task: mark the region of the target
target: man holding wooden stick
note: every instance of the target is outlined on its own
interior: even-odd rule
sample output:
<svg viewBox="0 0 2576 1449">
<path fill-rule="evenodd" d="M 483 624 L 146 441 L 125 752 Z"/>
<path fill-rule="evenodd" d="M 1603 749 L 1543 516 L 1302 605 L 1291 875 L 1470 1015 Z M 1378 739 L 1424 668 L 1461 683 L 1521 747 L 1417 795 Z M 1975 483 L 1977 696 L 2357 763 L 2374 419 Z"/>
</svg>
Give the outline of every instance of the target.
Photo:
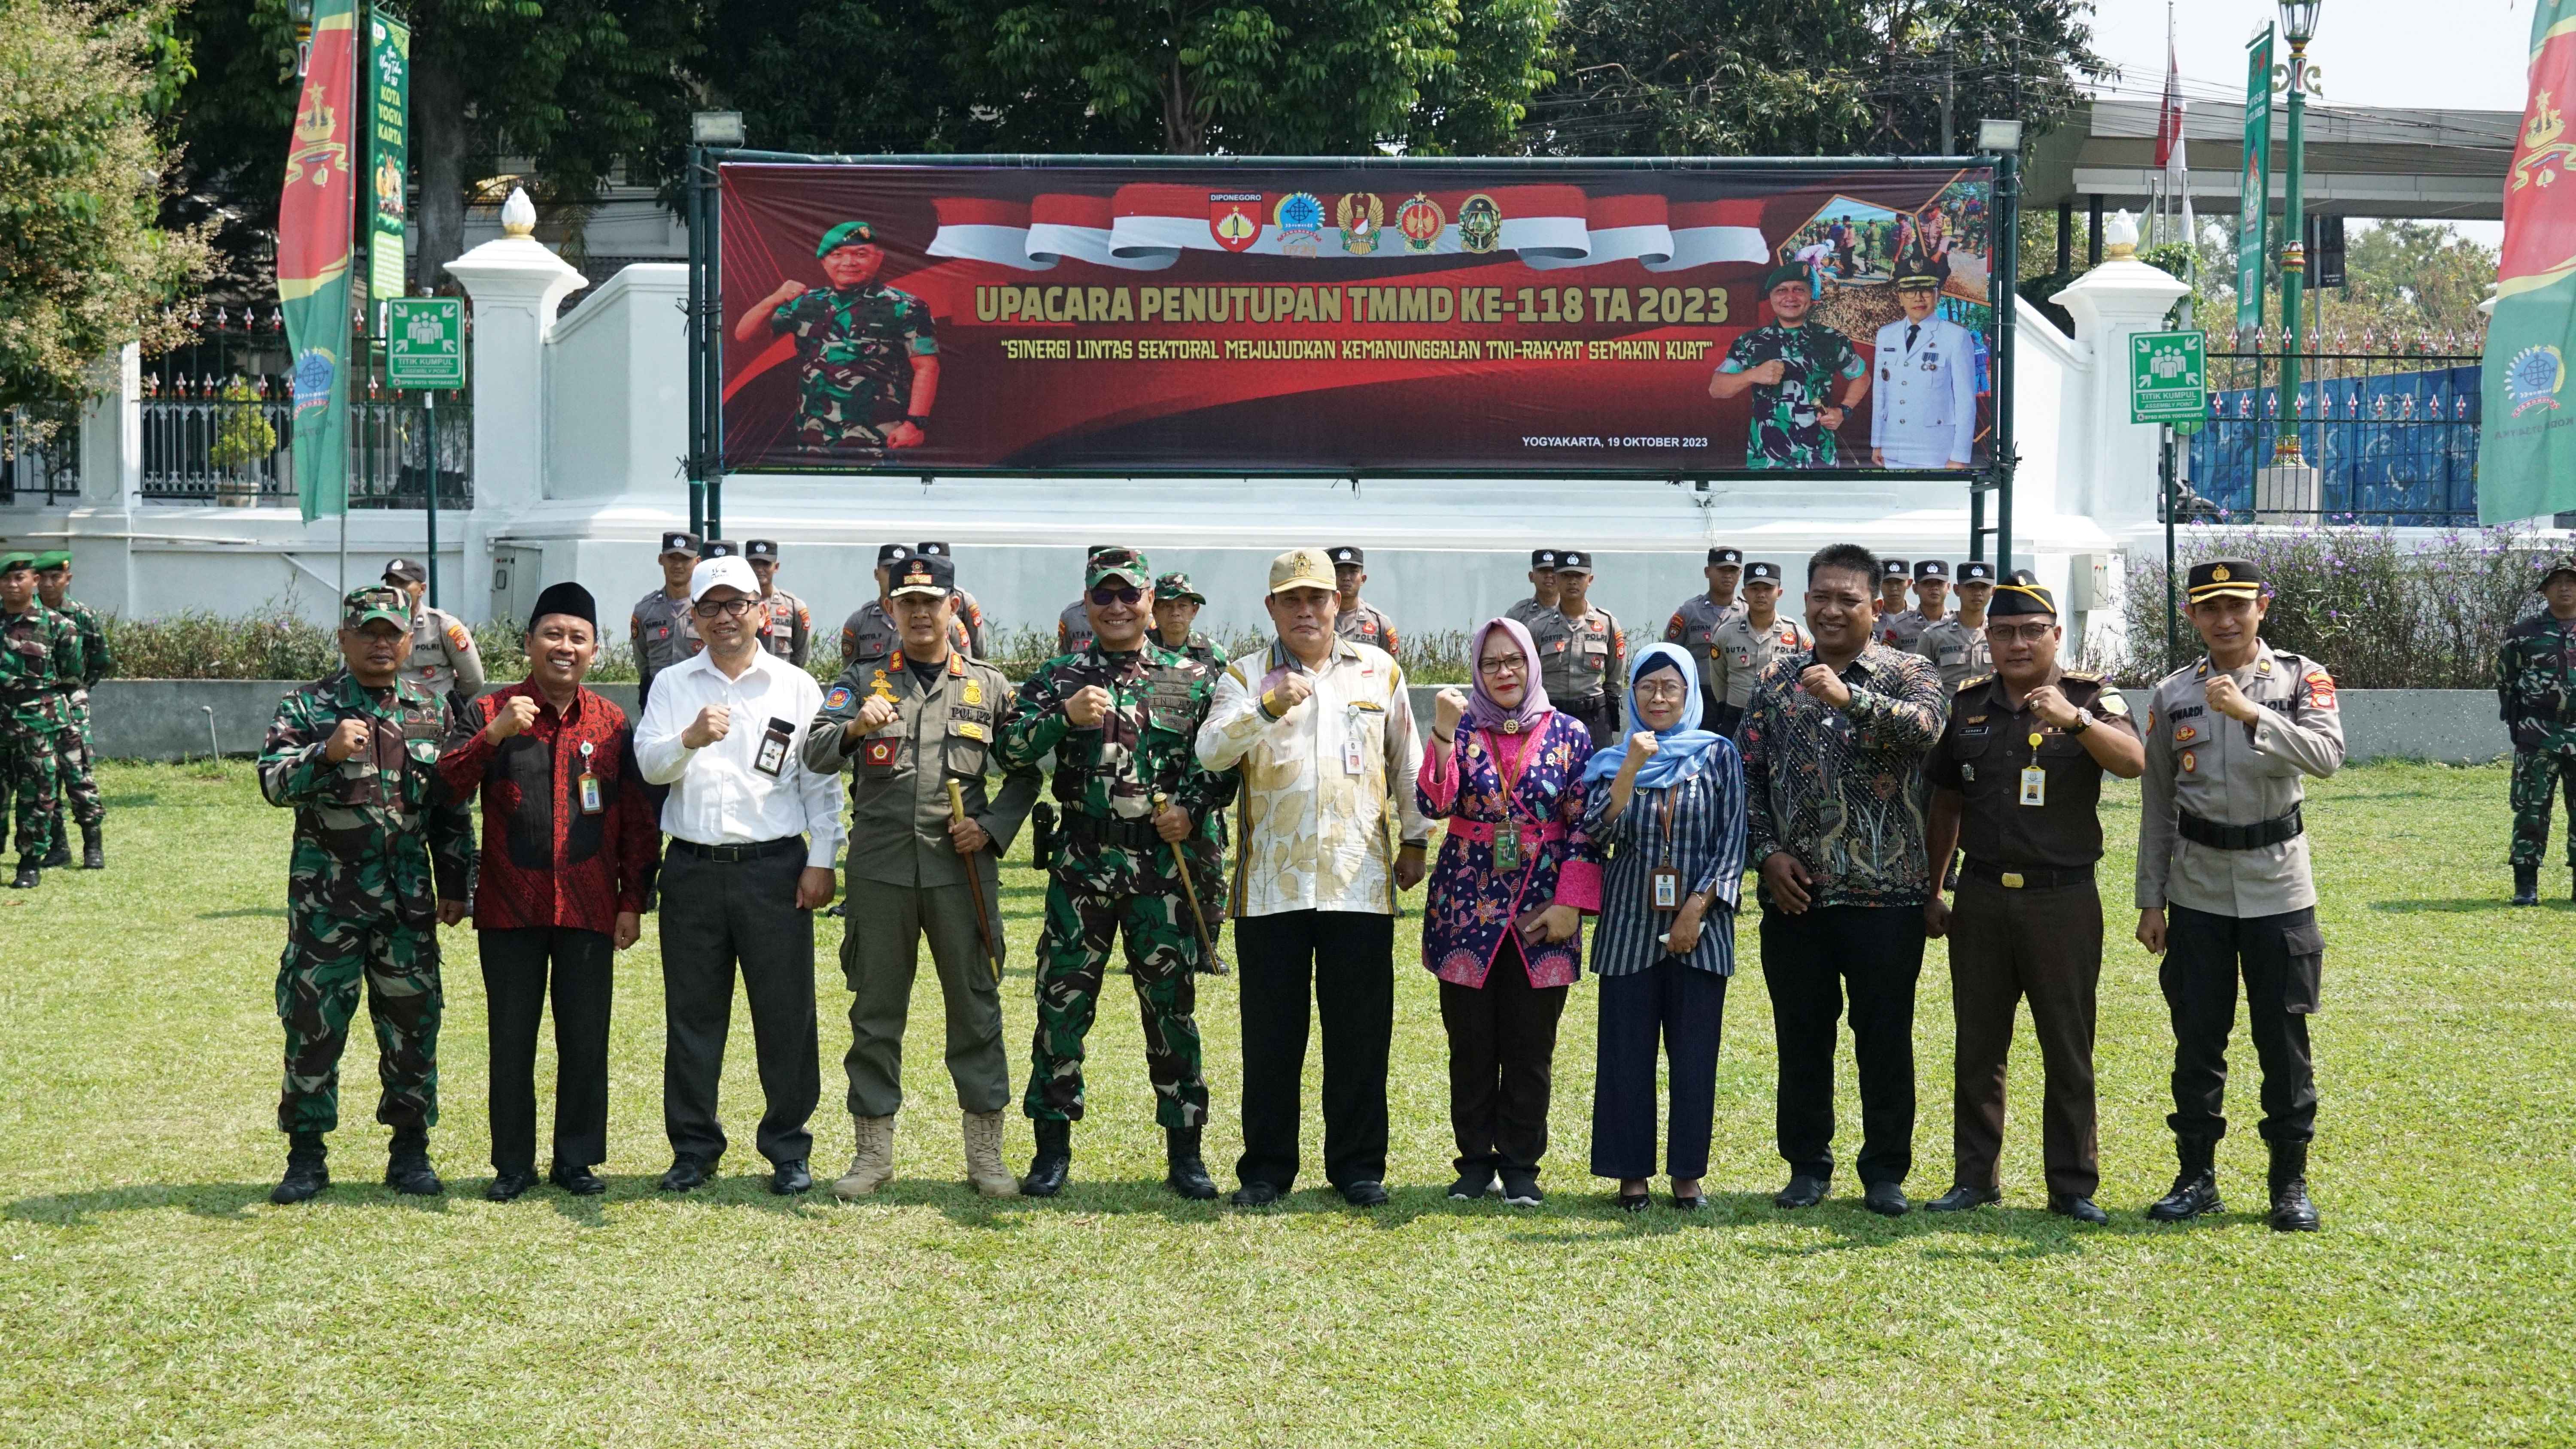
<svg viewBox="0 0 2576 1449">
<path fill-rule="evenodd" d="M 946 1058 L 962 1112 L 967 1178 L 986 1197 L 1016 1196 L 1019 1188 L 1000 1156 L 1003 1115 L 1011 1090 L 999 995 L 998 859 L 1036 801 L 1040 778 L 1036 767 L 1003 765 L 994 747 L 1017 710 L 1009 682 L 997 668 L 969 659 L 950 645 L 956 602 L 952 561 L 943 555 L 912 555 L 892 564 L 887 605 L 900 639 L 891 656 L 853 661 L 827 693 L 804 747 L 807 769 L 854 772 L 842 965 L 850 989 L 853 1041 L 845 1059 L 857 1149 L 853 1164 L 832 1190 L 845 1201 L 872 1194 L 892 1175 L 895 1117 L 901 1102 L 901 1048 L 922 935 L 927 935 L 946 1007 Z M 998 796 L 987 796 L 986 774 L 998 767 L 1004 776 Z"/>
</svg>

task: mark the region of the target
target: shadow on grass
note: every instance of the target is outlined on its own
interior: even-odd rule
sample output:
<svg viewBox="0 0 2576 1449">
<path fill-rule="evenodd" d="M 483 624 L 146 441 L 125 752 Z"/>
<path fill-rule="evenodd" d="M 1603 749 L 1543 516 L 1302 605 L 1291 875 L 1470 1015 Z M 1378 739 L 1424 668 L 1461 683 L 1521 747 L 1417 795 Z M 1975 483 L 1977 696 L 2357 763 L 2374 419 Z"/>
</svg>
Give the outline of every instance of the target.
<svg viewBox="0 0 2576 1449">
<path fill-rule="evenodd" d="M 245 907 L 237 909 L 201 912 L 196 919 L 205 920 L 256 918 L 286 919 L 287 911 L 281 907 Z"/>
<path fill-rule="evenodd" d="M 250 1221 L 247 1209 L 266 1206 L 273 1182 L 250 1183 L 150 1184 L 97 1190 L 93 1192 L 31 1196 L 7 1204 L 0 1212 L 7 1221 L 62 1226 L 79 1225 L 100 1214 L 181 1208 L 198 1217 Z M 336 1180 L 324 1193 L 307 1204 L 272 1210 L 283 1213 L 318 1207 L 388 1209 L 412 1212 L 444 1213 L 450 1205 L 447 1197 L 458 1193 L 461 1184 L 450 1182 L 448 1196 L 424 1198 L 397 1193 L 377 1181 Z"/>
<path fill-rule="evenodd" d="M 2488 898 L 2413 899 L 2372 901 L 2368 908 L 2375 912 L 2397 914 L 2463 914 L 2499 912 L 2515 909 L 2505 897 Z M 2576 908 L 2576 901 L 2544 899 L 2540 903 L 2541 907 L 2564 911 Z"/>
</svg>

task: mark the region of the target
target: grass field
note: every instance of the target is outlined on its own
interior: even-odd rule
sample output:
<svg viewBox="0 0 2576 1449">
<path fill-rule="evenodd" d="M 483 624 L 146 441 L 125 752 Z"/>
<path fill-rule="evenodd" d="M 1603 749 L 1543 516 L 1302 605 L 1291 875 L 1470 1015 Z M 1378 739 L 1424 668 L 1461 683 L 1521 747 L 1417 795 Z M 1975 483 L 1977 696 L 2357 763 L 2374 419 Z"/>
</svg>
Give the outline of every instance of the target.
<svg viewBox="0 0 2576 1449">
<path fill-rule="evenodd" d="M 0 1433 L 6 1444 L 1857 1444 L 2576 1444 L 2575 914 L 2555 866 L 2544 910 L 2505 909 L 2503 771 L 2360 767 L 2316 790 L 2311 808 L 2329 941 L 2314 1182 L 2327 1230 L 2302 1238 L 2265 1230 L 2251 1050 L 2240 1029 L 2223 1221 L 2163 1229 L 2139 1215 L 2170 1178 L 2167 1031 L 2150 961 L 2125 936 L 2135 790 L 2115 796 L 2099 1059 L 2106 1229 L 2081 1231 L 2045 1214 L 2037 1160 L 2037 1056 L 2025 1030 L 2013 1068 L 2004 1207 L 1956 1217 L 1870 1217 L 1846 1171 L 1825 1208 L 1775 1212 L 1769 1016 L 1749 940 L 1726 1031 L 1710 1214 L 1617 1214 L 1585 1175 L 1594 997 L 1578 985 L 1564 1023 L 1546 1207 L 1449 1204 L 1443 1045 L 1434 993 L 1400 933 L 1391 1206 L 1364 1215 L 1311 1188 L 1260 1214 L 1166 1196 L 1132 1008 L 1113 996 L 1094 1039 L 1093 1116 L 1076 1133 L 1076 1185 L 1057 1202 L 986 1204 L 964 1189 L 928 971 L 917 996 L 896 1185 L 865 1205 L 769 1196 L 747 1139 L 758 1112 L 746 1021 L 737 1020 L 725 1109 L 738 1145 L 718 1186 L 681 1199 L 658 1194 L 661 1001 L 652 936 L 620 961 L 608 1197 L 486 1203 L 483 998 L 470 930 L 449 931 L 440 1201 L 397 1199 L 382 1188 L 370 1039 L 356 1033 L 331 1193 L 304 1208 L 271 1208 L 279 1037 L 271 1006 L 289 815 L 264 806 L 242 765 L 108 769 L 114 868 L 0 896 Z M 1921 994 L 1917 1197 L 1947 1185 L 1950 1116 L 1948 979 L 1936 944 Z M 1200 995 L 1216 1101 L 1208 1157 L 1229 1188 L 1235 1137 L 1237 997 L 1225 980 Z M 820 993 L 825 1060 L 816 1167 L 828 1182 L 850 1150 L 838 1085 L 847 993 L 827 965 Z M 1041 883 L 1022 866 L 1005 874 L 1015 964 L 1005 1007 L 1016 1060 L 1031 1027 L 1027 965 Z M 1029 1129 L 1014 1113 L 1009 1153 L 1024 1164 Z M 1844 1051 L 1845 1158 L 1856 1124 Z"/>
</svg>

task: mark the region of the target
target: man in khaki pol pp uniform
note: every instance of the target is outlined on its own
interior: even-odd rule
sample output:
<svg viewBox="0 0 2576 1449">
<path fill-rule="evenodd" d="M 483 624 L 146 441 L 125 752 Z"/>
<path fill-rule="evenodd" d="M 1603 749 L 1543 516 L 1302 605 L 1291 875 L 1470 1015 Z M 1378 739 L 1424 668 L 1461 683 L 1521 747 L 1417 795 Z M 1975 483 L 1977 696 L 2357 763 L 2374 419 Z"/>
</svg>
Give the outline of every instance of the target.
<svg viewBox="0 0 2576 1449">
<path fill-rule="evenodd" d="M 2316 1103 L 2307 1017 L 2318 1008 L 2324 948 L 2304 831 L 2302 776 L 2331 777 L 2346 757 L 2334 682 L 2321 664 L 2268 646 L 2257 632 L 2268 606 L 2255 563 L 2233 558 L 2207 561 L 2188 571 L 2189 616 L 2209 649 L 2203 658 L 2161 680 L 2150 701 L 2136 890 L 2140 944 L 2165 958 L 2160 975 L 2176 1038 L 2172 1116 L 2180 1169 L 2171 1192 L 2148 1209 L 2151 1220 L 2177 1223 L 2222 1209 L 2214 1168 L 2240 969 L 2252 1036 L 2262 1071 L 2262 1135 L 2270 1147 L 2271 1226 L 2278 1231 L 2314 1231 L 2319 1220 L 2304 1181 Z"/>
<path fill-rule="evenodd" d="M 964 651 L 970 658 L 979 659 L 986 657 L 986 621 L 979 602 L 971 592 L 961 587 L 954 587 L 952 593 L 957 625 L 951 632 L 952 645 L 962 634 Z M 914 545 L 916 556 L 947 558 L 953 567 L 955 562 L 952 545 L 945 541 L 927 540 Z"/>
<path fill-rule="evenodd" d="M 1992 655 L 1986 636 L 1988 606 L 1995 593 L 1992 565 L 1979 559 L 1961 562 L 1957 585 L 1960 612 L 1928 624 L 1916 642 L 1915 652 L 1936 664 L 1945 690 L 1953 691 L 1970 679 L 1993 672 Z"/>
<path fill-rule="evenodd" d="M 1516 602 L 1506 610 L 1506 616 L 1536 632 L 1543 620 L 1555 616 L 1558 598 L 1556 572 L 1559 550 L 1552 548 L 1541 548 L 1532 550 L 1527 577 L 1532 586 L 1532 595 Z"/>
<path fill-rule="evenodd" d="M 914 556 L 898 564 L 889 600 L 902 640 L 888 659 L 851 663 L 828 692 L 803 746 L 806 767 L 817 772 L 854 771 L 846 877 L 850 909 L 841 952 L 854 1039 L 845 1059 L 857 1149 L 852 1167 L 832 1188 L 844 1200 L 872 1194 L 891 1176 L 895 1117 L 901 1102 L 901 1048 L 922 935 L 927 935 L 946 1008 L 946 1059 L 961 1109 L 968 1180 L 985 1196 L 1017 1196 L 1019 1187 L 1001 1161 L 1003 1110 L 1012 1095 L 999 992 L 999 858 L 1037 797 L 1041 777 L 1035 767 L 1003 768 L 1004 786 L 996 798 L 985 792 L 999 731 L 1014 716 L 1014 695 L 1004 674 L 951 648 L 955 603 L 953 564 L 946 556 Z M 965 817 L 953 815 L 950 784 L 960 788 Z"/>
<path fill-rule="evenodd" d="M 1717 704 L 1708 710 L 1709 719 L 1704 727 L 1733 737 L 1740 725 L 1755 686 L 1775 654 L 1813 649 L 1814 638 L 1798 621 L 1779 614 L 1776 607 L 1781 593 L 1780 570 L 1776 563 L 1757 562 L 1746 567 L 1744 611 L 1732 615 L 1718 626 L 1712 640 L 1706 685 Z"/>
<path fill-rule="evenodd" d="M 1955 1184 L 1926 1210 L 1958 1211 L 1998 1202 L 2007 1061 L 2018 1001 L 2027 995 L 2045 1066 L 2043 1147 L 2050 1212 L 2091 1225 L 2108 1222 L 2093 1198 L 2099 1182 L 2093 1054 L 2104 920 L 2093 870 L 2103 851 L 2098 802 L 2103 773 L 2134 779 L 2144 770 L 2143 748 L 2124 699 L 2097 675 L 2061 671 L 2057 661 L 2063 637 L 2053 596 L 2023 570 L 1993 594 L 1998 673 L 1956 687 L 1944 733 L 1925 767 L 1931 785 L 1930 860 L 1945 863 L 1962 840 L 1968 849 L 1954 907 L 1944 905 L 1937 879 L 1925 909 L 1927 934 L 1949 937 L 1955 1031 Z"/>
<path fill-rule="evenodd" d="M 1400 653 L 1396 628 L 1386 613 L 1362 601 L 1361 590 L 1367 579 L 1364 551 L 1356 546 L 1336 546 L 1328 552 L 1334 566 L 1339 603 L 1335 621 L 1336 637 L 1377 647 L 1393 657 Z"/>
<path fill-rule="evenodd" d="M 1708 590 L 1683 602 L 1668 621 L 1664 642 L 1681 646 L 1690 654 L 1702 677 L 1703 728 L 1723 730 L 1717 722 L 1723 711 L 1723 697 L 1715 682 L 1713 640 L 1721 623 L 1744 612 L 1745 605 L 1738 599 L 1738 586 L 1743 570 L 1742 550 L 1731 547 L 1710 548 L 1704 571 Z"/>
<path fill-rule="evenodd" d="M 842 656 L 845 667 L 865 661 L 880 661 L 891 655 L 899 644 L 899 632 L 886 605 L 891 573 L 914 555 L 912 550 L 902 544 L 883 544 L 879 549 L 873 575 L 877 590 L 876 596 L 864 603 L 846 619 L 841 631 Z"/>
<path fill-rule="evenodd" d="M 637 719 L 641 717 L 656 675 L 694 656 L 703 646 L 693 623 L 689 593 L 690 576 L 700 556 L 701 542 L 697 536 L 680 530 L 663 533 L 659 564 L 664 574 L 664 585 L 640 599 L 630 617 L 630 639 L 639 679 Z M 658 810 L 660 791 L 652 792 Z"/>
<path fill-rule="evenodd" d="M 410 608 L 412 647 L 403 674 L 446 708 L 451 720 L 461 719 L 464 706 L 481 693 L 487 680 L 473 635 L 455 616 L 425 603 L 427 569 L 421 562 L 398 558 L 388 563 L 382 579 L 403 593 Z"/>
<path fill-rule="evenodd" d="M 1541 677 L 1552 704 L 1587 727 L 1597 745 L 1607 743 L 1621 727 L 1626 668 L 1624 636 L 1612 614 L 1589 604 L 1588 591 L 1594 575 L 1593 556 L 1582 550 L 1560 549 L 1557 564 L 1558 609 L 1531 631 L 1540 655 Z"/>
</svg>

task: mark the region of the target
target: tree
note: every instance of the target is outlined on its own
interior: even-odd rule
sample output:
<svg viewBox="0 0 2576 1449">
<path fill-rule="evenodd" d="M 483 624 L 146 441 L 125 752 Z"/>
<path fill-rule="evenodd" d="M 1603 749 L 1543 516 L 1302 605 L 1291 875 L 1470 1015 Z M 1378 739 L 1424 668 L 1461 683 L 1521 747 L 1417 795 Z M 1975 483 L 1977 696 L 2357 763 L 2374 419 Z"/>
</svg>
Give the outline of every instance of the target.
<svg viewBox="0 0 2576 1449">
<path fill-rule="evenodd" d="M 47 420 L 60 420 L 77 404 L 97 360 L 136 338 L 153 347 L 170 345 L 186 333 L 181 295 L 209 266 L 208 246 L 199 230 L 162 231 L 155 218 L 173 158 L 152 124 L 151 109 L 165 76 L 168 11 L 154 5 L 111 11 L 61 0 L 0 0 L 0 406 L 25 407 Z"/>
</svg>

